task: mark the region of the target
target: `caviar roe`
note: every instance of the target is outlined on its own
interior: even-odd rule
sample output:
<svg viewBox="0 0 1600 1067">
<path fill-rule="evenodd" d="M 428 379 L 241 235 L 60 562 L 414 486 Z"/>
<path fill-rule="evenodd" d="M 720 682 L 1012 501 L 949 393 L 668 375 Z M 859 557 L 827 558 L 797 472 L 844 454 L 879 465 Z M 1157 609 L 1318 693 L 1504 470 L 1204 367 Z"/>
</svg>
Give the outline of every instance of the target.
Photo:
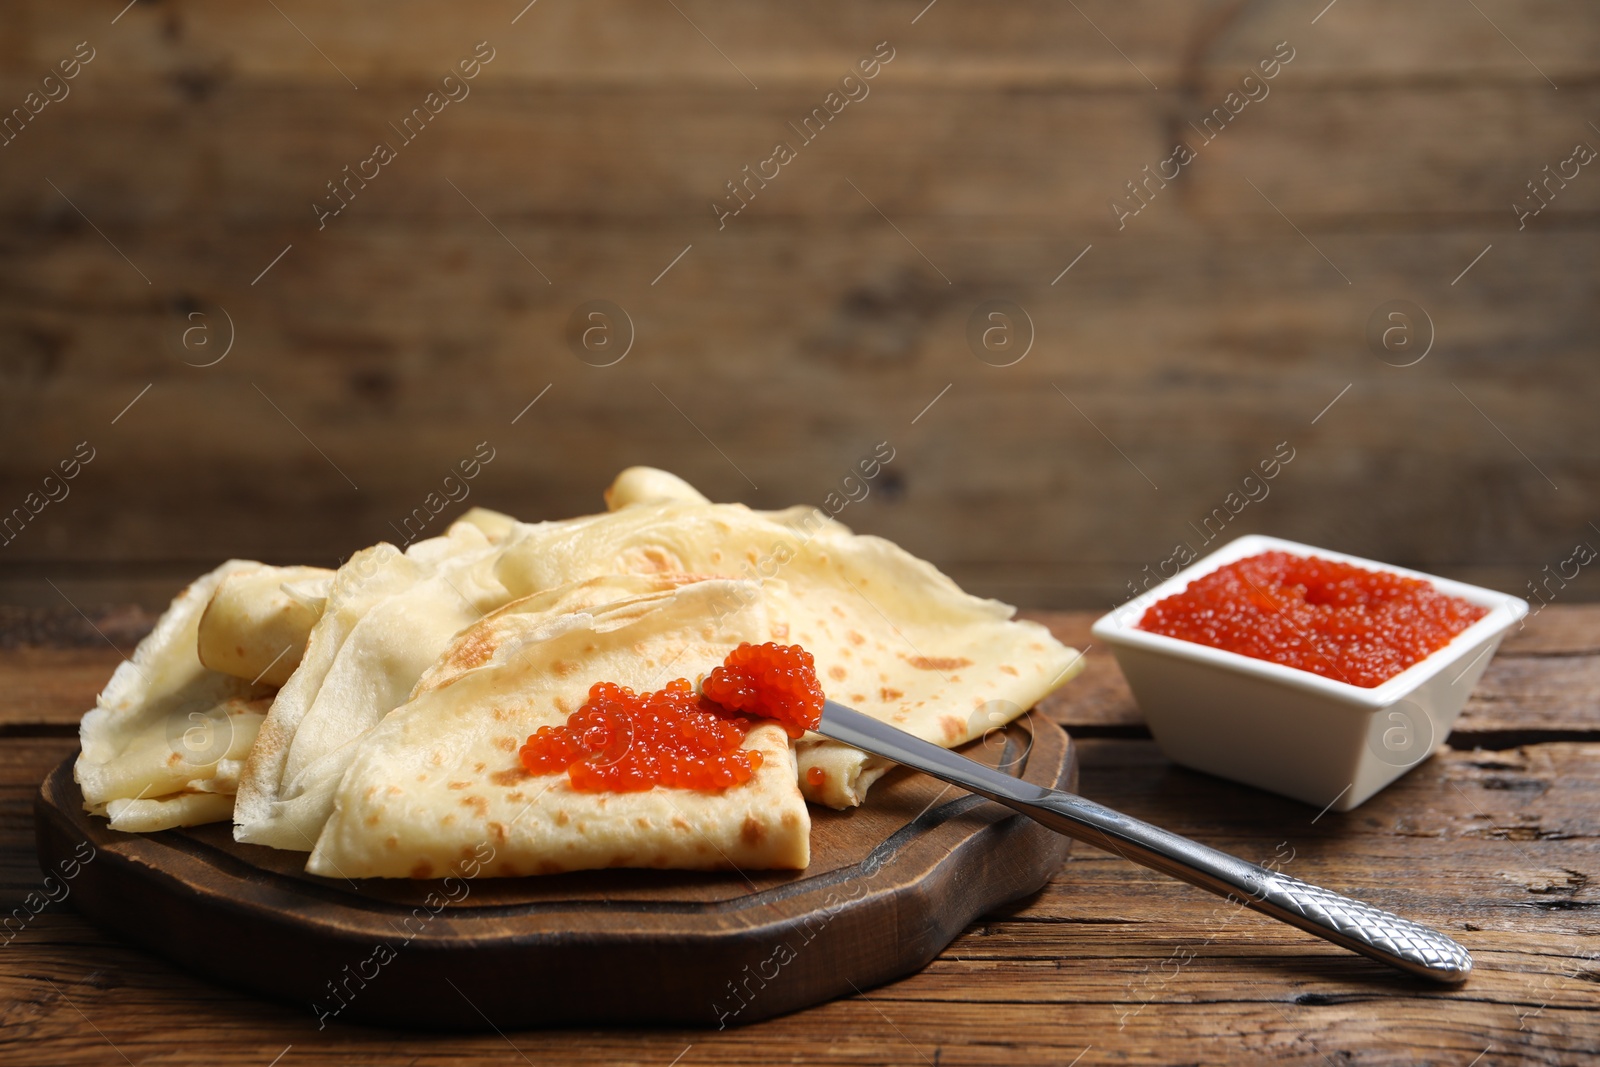
<svg viewBox="0 0 1600 1067">
<path fill-rule="evenodd" d="M 806 773 L 807 781 L 813 788 L 822 788 L 826 783 L 827 776 L 825 771 L 820 766 L 811 766 Z"/>
<path fill-rule="evenodd" d="M 533 775 L 566 771 L 573 788 L 586 792 L 628 792 L 649 790 L 657 785 L 698 790 L 718 790 L 749 781 L 762 763 L 761 753 L 740 748 L 753 724 L 748 716 L 778 719 L 794 738 L 819 722 L 824 697 L 816 679 L 812 657 L 799 646 L 768 645 L 741 644 L 705 681 L 705 695 L 697 695 L 688 679 L 675 679 L 659 691 L 638 693 L 612 682 L 592 685 L 586 702 L 561 725 L 540 727 L 518 751 L 522 766 Z"/>
<path fill-rule="evenodd" d="M 1427 581 L 1319 558 L 1273 551 L 1241 559 L 1195 580 L 1183 591 L 1151 605 L 1138 624 L 1141 629 L 1285 665 L 1365 688 L 1376 687 L 1439 649 L 1488 612 L 1486 608 L 1440 593 Z"/>
<path fill-rule="evenodd" d="M 810 653 L 798 645 L 785 646 L 770 642 L 762 645 L 743 643 L 726 657 L 724 665 L 713 670 L 701 685 L 705 697 L 727 709 L 776 720 L 783 725 L 791 738 L 797 738 L 819 724 L 825 696 L 816 677 L 814 659 Z"/>
</svg>

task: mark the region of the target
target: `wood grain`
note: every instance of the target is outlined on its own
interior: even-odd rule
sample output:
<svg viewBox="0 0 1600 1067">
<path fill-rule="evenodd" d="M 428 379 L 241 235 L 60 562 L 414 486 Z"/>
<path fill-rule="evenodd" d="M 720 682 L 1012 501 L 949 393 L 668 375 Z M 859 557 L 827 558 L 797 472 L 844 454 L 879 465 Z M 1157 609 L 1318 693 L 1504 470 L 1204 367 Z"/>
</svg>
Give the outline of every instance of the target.
<svg viewBox="0 0 1600 1067">
<path fill-rule="evenodd" d="M 1249 913 L 1232 914 L 1211 898 L 1094 850 L 1080 850 L 1040 896 L 977 923 L 927 970 L 887 989 L 737 1031 L 571 1031 L 508 1036 L 534 1062 L 666 1062 L 692 1044 L 703 1063 L 769 1062 L 775 1045 L 790 1047 L 806 1063 L 981 1062 L 998 1055 L 1024 1063 L 1061 1064 L 1091 1045 L 1105 1058 L 1152 1064 L 1186 1060 L 1246 1060 L 1271 1054 L 1298 1064 L 1341 1055 L 1354 1063 L 1466 1062 L 1487 1047 L 1537 1063 L 1576 1063 L 1600 1035 L 1592 1001 L 1598 929 L 1591 914 L 1600 790 L 1600 743 L 1541 745 L 1513 755 L 1446 752 L 1354 812 L 1318 818 L 1306 807 L 1167 765 L 1147 741 L 1081 741 L 1086 795 L 1255 859 L 1291 857 L 1285 869 L 1439 925 L 1471 947 L 1479 967 L 1460 991 L 1423 986 Z M 502 1038 L 422 1037 L 334 1025 L 320 1032 L 309 1015 L 226 991 L 103 937 L 62 906 L 51 905 L 0 956 L 7 1016 L 0 1040 L 67 1063 L 105 1062 L 107 1038 L 137 1062 L 159 1055 L 174 1062 L 262 1062 L 292 1042 L 303 1062 L 421 1055 L 436 1062 L 485 1063 L 516 1059 Z M 23 795 L 71 743 L 39 738 L 4 749 L 4 855 L 27 853 Z M 37 881 L 7 871 L 7 903 L 13 906 Z M 78 1009 L 94 1020 L 106 1039 L 84 1028 Z"/>
<path fill-rule="evenodd" d="M 285 1050 L 299 1062 L 562 1063 L 768 1063 L 778 1047 L 799 1061 L 845 1064 L 1018 1062 L 1123 1062 L 1468 1063 L 1474 1058 L 1553 1064 L 1585 1063 L 1600 1040 L 1592 987 L 1600 978 L 1600 933 L 1592 901 L 1600 871 L 1600 740 L 1589 695 L 1539 679 L 1537 670 L 1593 656 L 1600 647 L 1597 608 L 1552 606 L 1508 638 L 1485 678 L 1513 663 L 1525 683 L 1552 694 L 1526 713 L 1509 683 L 1498 715 L 1586 737 L 1482 750 L 1447 748 L 1354 812 L 1320 814 L 1298 803 L 1176 767 L 1146 739 L 1079 739 L 1084 795 L 1250 859 L 1283 861 L 1288 872 L 1436 925 L 1469 946 L 1478 964 L 1471 982 L 1457 991 L 1410 982 L 1366 961 L 1093 849 L 1080 848 L 1040 894 L 978 920 L 923 972 L 885 988 L 738 1030 L 581 1029 L 479 1036 L 424 1036 L 338 1024 L 319 1030 L 314 1016 L 199 980 L 95 930 L 73 912 L 71 898 L 48 905 L 0 950 L 0 1059 L 74 1064 L 112 1061 L 261 1064 Z M 40 779 L 77 746 L 72 736 L 13 736 L 0 746 L 0 912 L 16 909 L 45 884 L 35 858 L 30 805 Z M 11 683 L 21 653 L 84 656 L 61 626 L 12 617 L 5 631 L 14 647 L 0 663 L 0 683 Z M 1090 615 L 1044 616 L 1064 640 L 1082 640 Z M 32 704 L 46 719 L 16 726 L 56 730 L 60 695 Z M 1050 714 L 1069 721 L 1076 705 L 1052 701 Z"/>
<path fill-rule="evenodd" d="M 85 36 L 100 50 L 62 99 L 2 150 L 0 298 L 0 510 L 16 505 L 79 440 L 100 450 L 79 481 L 0 551 L 0 597 L 43 605 L 118 566 L 123 593 L 156 607 L 160 583 L 232 555 L 328 564 L 384 536 L 478 440 L 499 450 L 471 498 L 532 519 L 593 510 L 603 484 L 627 462 L 678 469 L 719 499 L 817 504 L 878 440 L 898 450 L 888 477 L 840 518 L 899 541 L 977 590 L 1037 607 L 1103 605 L 1162 557 L 1280 440 L 1299 450 L 1269 499 L 1239 515 L 1234 532 L 1268 531 L 1518 592 L 1592 533 L 1586 504 L 1600 472 L 1584 431 L 1594 388 L 1593 228 L 1600 188 L 1584 171 L 1520 232 L 1510 202 L 1592 130 L 1600 20 L 1541 2 L 1383 4 L 1344 0 L 1315 21 L 1295 3 L 1020 4 L 1002 11 L 910 3 L 864 11 L 835 2 L 748 11 L 618 0 L 583 14 L 552 4 L 517 14 L 485 0 L 442 10 L 405 2 L 377 22 L 342 4 L 295 12 L 177 2 L 133 7 L 113 25 L 94 4 L 32 2 L 1 45 L 0 99 L 16 99 Z M 480 39 L 498 50 L 474 85 L 320 232 L 310 202 Z M 881 39 L 897 51 L 872 86 L 720 232 L 710 203 Z M 1284 39 L 1296 57 L 1179 178 L 1120 230 L 1107 204 Z M 626 361 L 603 371 L 574 359 L 561 337 L 575 306 L 600 295 L 628 309 L 639 339 Z M 1360 338 L 1375 307 L 1398 296 L 1419 302 L 1437 324 L 1437 348 L 1405 371 L 1378 362 Z M 1016 367 L 987 367 L 967 350 L 966 320 L 988 298 L 1013 299 L 1032 316 L 1037 344 Z M 216 367 L 185 366 L 179 341 L 197 309 L 221 338 L 218 306 L 232 315 L 237 345 Z M 1560 598 L 1595 598 L 1586 572 Z"/>
</svg>

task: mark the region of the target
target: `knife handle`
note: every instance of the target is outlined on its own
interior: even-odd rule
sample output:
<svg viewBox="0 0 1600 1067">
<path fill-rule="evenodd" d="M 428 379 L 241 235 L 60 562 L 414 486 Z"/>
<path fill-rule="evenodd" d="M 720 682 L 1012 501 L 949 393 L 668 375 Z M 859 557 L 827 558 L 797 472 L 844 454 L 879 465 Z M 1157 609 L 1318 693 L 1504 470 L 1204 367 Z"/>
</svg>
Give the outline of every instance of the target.
<svg viewBox="0 0 1600 1067">
<path fill-rule="evenodd" d="M 1433 929 L 1372 906 L 1247 861 L 1107 808 L 1077 795 L 1023 781 L 830 700 L 824 706 L 820 734 L 915 769 L 1005 805 L 1054 830 L 1229 899 L 1386 964 L 1435 981 L 1454 984 L 1466 980 L 1473 966 L 1466 948 Z"/>
<path fill-rule="evenodd" d="M 1472 970 L 1472 959 L 1463 946 L 1436 930 L 1371 905 L 1247 861 L 1109 809 L 1078 796 L 1056 790 L 1040 790 L 1044 794 L 1033 801 L 996 795 L 992 798 L 1061 833 L 1086 842 L 1219 895 L 1401 970 L 1443 983 L 1463 982 Z"/>
</svg>

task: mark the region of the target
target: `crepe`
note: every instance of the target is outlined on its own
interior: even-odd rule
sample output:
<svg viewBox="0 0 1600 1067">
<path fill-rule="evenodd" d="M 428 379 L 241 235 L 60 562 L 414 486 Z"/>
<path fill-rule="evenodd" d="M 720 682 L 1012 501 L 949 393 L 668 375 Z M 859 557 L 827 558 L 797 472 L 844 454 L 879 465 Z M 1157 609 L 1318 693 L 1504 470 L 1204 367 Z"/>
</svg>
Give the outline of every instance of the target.
<svg viewBox="0 0 1600 1067">
<path fill-rule="evenodd" d="M 685 480 L 664 470 L 636 465 L 622 471 L 602 494 L 608 511 L 614 511 L 629 505 L 639 503 L 682 502 L 708 504 L 709 500 Z"/>
<path fill-rule="evenodd" d="M 509 876 L 613 867 L 704 869 L 804 868 L 809 860 L 809 822 L 788 737 L 776 723 L 757 724 L 742 743 L 764 757 L 750 781 L 715 792 L 659 787 L 641 792 L 587 793 L 574 790 L 565 772 L 534 776 L 522 769 L 517 750 L 541 726 L 562 724 L 584 701 L 593 681 L 610 680 L 640 691 L 708 673 L 741 641 L 759 641 L 768 630 L 760 586 L 746 582 L 639 576 L 603 576 L 518 600 L 463 632 L 405 703 L 362 738 L 337 790 L 334 809 L 306 866 L 309 873 L 338 877 L 443 877 L 491 847 L 483 874 Z M 742 608 L 716 619 L 714 606 L 732 600 Z"/>
<path fill-rule="evenodd" d="M 211 670 L 278 687 L 285 683 L 301 660 L 310 631 L 322 613 L 328 586 L 334 572 L 323 567 L 260 567 L 228 574 L 215 590 L 200 619 L 197 634 L 199 661 Z"/>
<path fill-rule="evenodd" d="M 207 669 L 196 654 L 199 619 L 219 585 L 232 576 L 260 572 L 263 564 L 233 559 L 191 583 L 174 600 L 129 659 L 120 664 L 80 725 L 81 753 L 73 769 L 89 813 L 107 816 L 113 829 L 144 832 L 227 819 L 232 808 L 232 792 L 243 759 L 255 737 L 273 688 Z"/>
<path fill-rule="evenodd" d="M 799 644 L 814 655 L 821 684 L 830 697 L 946 748 L 961 745 L 1017 717 L 1082 669 L 1082 658 L 1037 623 L 1013 620 L 1014 607 L 967 594 L 937 569 L 882 538 L 854 534 L 813 507 L 761 513 L 738 504 L 712 504 L 675 486 L 671 475 L 626 470 L 608 494 L 613 512 L 555 523 L 519 524 L 508 537 L 495 572 L 512 595 L 527 595 L 604 573 L 718 576 L 746 579 L 708 607 L 713 621 L 743 607 L 737 597 L 763 591 L 770 629 L 763 639 Z M 851 747 L 810 735 L 797 746 L 800 783 L 807 799 L 838 808 L 858 805 L 890 764 Z M 821 784 L 811 781 L 812 767 L 821 769 Z"/>
<path fill-rule="evenodd" d="M 475 506 L 461 515 L 456 521 L 473 525 L 479 528 L 491 543 L 500 543 L 517 523 L 513 517 L 490 509 Z"/>
<path fill-rule="evenodd" d="M 455 633 L 511 598 L 487 565 L 499 549 L 476 521 L 455 522 L 443 536 L 417 542 L 402 552 L 386 542 L 357 553 L 334 574 L 321 617 L 310 633 L 302 661 L 275 699 L 241 777 L 234 817 L 236 840 L 302 851 L 311 850 L 332 808 L 333 791 L 354 753 L 353 743 L 406 699 L 420 675 L 449 644 Z"/>
</svg>

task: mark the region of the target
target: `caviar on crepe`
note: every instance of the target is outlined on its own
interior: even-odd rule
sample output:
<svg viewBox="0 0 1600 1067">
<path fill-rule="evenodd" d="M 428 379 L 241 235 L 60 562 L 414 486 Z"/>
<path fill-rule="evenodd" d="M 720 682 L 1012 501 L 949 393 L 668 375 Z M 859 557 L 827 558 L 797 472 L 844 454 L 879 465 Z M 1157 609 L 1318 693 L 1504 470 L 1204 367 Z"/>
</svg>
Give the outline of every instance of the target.
<svg viewBox="0 0 1600 1067">
<path fill-rule="evenodd" d="M 523 768 L 536 775 L 566 771 L 573 788 L 586 792 L 647 790 L 657 786 L 713 791 L 749 781 L 762 763 L 762 753 L 740 748 L 755 716 L 777 720 L 793 738 L 819 723 L 824 696 L 816 677 L 812 655 L 798 646 L 740 644 L 706 679 L 700 696 L 687 679 L 675 679 L 658 691 L 639 693 L 611 682 L 592 685 L 587 701 L 561 725 L 540 727 L 518 752 Z"/>
<path fill-rule="evenodd" d="M 1138 628 L 1299 669 L 1365 688 L 1376 687 L 1448 644 L 1450 640 L 1487 614 L 1488 609 L 1440 592 L 1424 580 L 1324 559 L 1273 550 L 1236 561 L 1194 580 L 1185 590 L 1154 603 L 1139 621 Z"/>
<path fill-rule="evenodd" d="M 769 642 L 761 645 L 742 644 L 727 656 L 723 665 L 713 670 L 701 685 L 704 696 L 727 709 L 778 720 L 793 739 L 818 725 L 825 697 L 817 679 L 813 656 L 799 645 L 784 646 Z"/>
</svg>

